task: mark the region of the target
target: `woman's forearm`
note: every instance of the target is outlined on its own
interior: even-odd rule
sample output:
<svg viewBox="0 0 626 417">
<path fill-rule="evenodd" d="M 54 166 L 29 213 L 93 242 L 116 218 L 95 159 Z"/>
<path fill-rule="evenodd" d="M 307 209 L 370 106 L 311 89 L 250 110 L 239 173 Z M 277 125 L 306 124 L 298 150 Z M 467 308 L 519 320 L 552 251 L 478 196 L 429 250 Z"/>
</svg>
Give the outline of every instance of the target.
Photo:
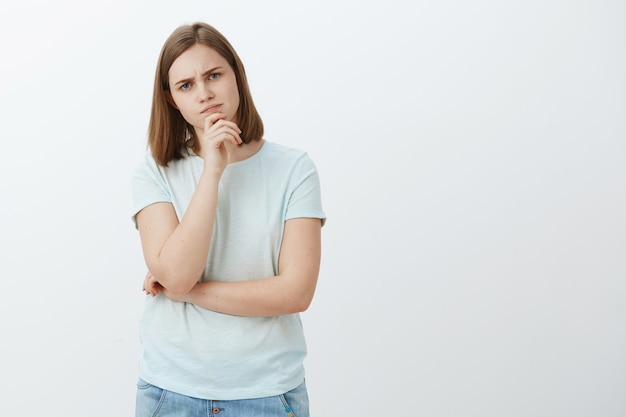
<svg viewBox="0 0 626 417">
<path fill-rule="evenodd" d="M 186 294 L 196 283 L 200 277 L 205 267 L 212 235 L 218 197 L 219 177 L 212 174 L 203 172 L 183 218 L 164 238 L 159 236 L 158 223 L 163 216 L 156 212 L 153 220 L 147 212 L 148 219 L 138 224 L 145 227 L 156 226 L 154 231 L 148 238 L 149 242 L 159 241 L 163 242 L 161 247 L 154 245 L 143 250 L 150 253 L 146 258 L 149 269 L 162 286 L 177 294 Z"/>
<path fill-rule="evenodd" d="M 197 283 L 181 301 L 185 301 L 209 310 L 231 315 L 246 316 L 273 316 L 289 314 L 305 311 L 309 306 L 312 300 L 315 288 L 314 284 L 310 286 L 303 286 L 288 281 L 293 278 L 281 276 L 275 276 L 256 280 L 235 282 L 220 282 L 214 281 Z"/>
<path fill-rule="evenodd" d="M 182 300 L 210 310 L 232 315 L 251 316 L 271 316 L 295 313 L 306 310 L 312 301 L 318 278 L 321 254 L 320 230 L 321 224 L 319 219 L 289 219 L 285 225 L 284 235 L 279 258 L 278 275 L 254 280 L 231 282 L 208 281 L 196 284 Z"/>
</svg>

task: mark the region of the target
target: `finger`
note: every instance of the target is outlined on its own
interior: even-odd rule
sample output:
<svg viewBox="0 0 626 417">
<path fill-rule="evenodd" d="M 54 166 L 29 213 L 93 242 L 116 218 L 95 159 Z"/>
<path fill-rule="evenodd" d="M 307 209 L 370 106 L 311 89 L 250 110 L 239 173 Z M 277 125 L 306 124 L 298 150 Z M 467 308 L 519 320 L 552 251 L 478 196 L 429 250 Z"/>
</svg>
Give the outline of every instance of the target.
<svg viewBox="0 0 626 417">
<path fill-rule="evenodd" d="M 212 113 L 207 116 L 204 120 L 204 127 L 205 131 L 209 130 L 210 128 L 220 120 L 225 119 L 226 115 L 222 113 L 216 112 L 217 113 Z"/>
<path fill-rule="evenodd" d="M 231 142 L 236 145 L 243 143 L 242 139 L 240 135 L 241 131 L 238 127 L 234 127 L 223 125 L 225 126 L 220 126 L 218 130 L 214 132 L 214 134 L 213 138 L 217 143 L 222 142 L 227 140 Z"/>
<path fill-rule="evenodd" d="M 239 134 L 239 132 L 231 129 L 227 130 L 226 129 L 223 133 L 226 135 L 224 139 L 229 141 L 233 143 L 234 145 L 238 145 L 242 143 L 242 140 Z"/>
<path fill-rule="evenodd" d="M 217 120 L 216 120 L 211 127 L 213 131 L 217 131 L 219 129 L 224 127 L 228 127 L 239 134 L 243 133 L 242 132 L 242 131 L 236 123 L 225 118 L 221 118 Z"/>
</svg>

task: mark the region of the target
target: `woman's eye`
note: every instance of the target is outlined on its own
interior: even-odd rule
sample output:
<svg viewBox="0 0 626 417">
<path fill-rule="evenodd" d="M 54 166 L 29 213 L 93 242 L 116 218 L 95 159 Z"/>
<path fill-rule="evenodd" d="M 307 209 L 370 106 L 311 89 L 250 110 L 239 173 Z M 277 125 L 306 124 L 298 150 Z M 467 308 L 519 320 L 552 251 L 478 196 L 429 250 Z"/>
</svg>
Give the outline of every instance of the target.
<svg viewBox="0 0 626 417">
<path fill-rule="evenodd" d="M 220 74 L 218 73 L 213 73 L 209 75 L 209 79 L 215 79 L 219 78 Z"/>
<path fill-rule="evenodd" d="M 180 86 L 181 91 L 182 90 L 186 90 L 190 88 L 190 83 L 185 83 Z"/>
</svg>

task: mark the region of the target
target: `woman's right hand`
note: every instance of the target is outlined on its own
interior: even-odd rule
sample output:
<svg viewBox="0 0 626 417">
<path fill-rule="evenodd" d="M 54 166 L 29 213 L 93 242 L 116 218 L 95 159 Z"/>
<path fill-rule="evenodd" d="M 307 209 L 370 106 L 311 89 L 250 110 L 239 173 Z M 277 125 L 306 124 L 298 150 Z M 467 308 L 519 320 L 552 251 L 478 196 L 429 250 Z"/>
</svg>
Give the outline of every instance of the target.
<svg viewBox="0 0 626 417">
<path fill-rule="evenodd" d="M 226 115 L 222 113 L 216 112 L 207 116 L 204 122 L 204 132 L 200 139 L 201 143 L 201 150 L 205 165 L 205 170 L 212 169 L 219 178 L 228 164 L 228 148 L 227 143 L 234 145 L 239 145 L 243 142 L 240 136 L 242 132 L 234 122 L 226 120 Z"/>
</svg>

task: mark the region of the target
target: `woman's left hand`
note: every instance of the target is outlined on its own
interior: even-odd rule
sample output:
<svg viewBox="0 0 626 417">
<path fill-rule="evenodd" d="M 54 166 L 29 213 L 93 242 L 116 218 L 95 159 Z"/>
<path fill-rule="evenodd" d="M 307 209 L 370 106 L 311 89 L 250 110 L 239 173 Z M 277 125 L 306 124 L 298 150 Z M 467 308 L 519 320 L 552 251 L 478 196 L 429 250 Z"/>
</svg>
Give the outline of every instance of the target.
<svg viewBox="0 0 626 417">
<path fill-rule="evenodd" d="M 156 296 L 159 292 L 163 292 L 164 288 L 149 271 L 148 271 L 144 280 L 143 286 L 143 290 L 147 295 Z"/>
</svg>

